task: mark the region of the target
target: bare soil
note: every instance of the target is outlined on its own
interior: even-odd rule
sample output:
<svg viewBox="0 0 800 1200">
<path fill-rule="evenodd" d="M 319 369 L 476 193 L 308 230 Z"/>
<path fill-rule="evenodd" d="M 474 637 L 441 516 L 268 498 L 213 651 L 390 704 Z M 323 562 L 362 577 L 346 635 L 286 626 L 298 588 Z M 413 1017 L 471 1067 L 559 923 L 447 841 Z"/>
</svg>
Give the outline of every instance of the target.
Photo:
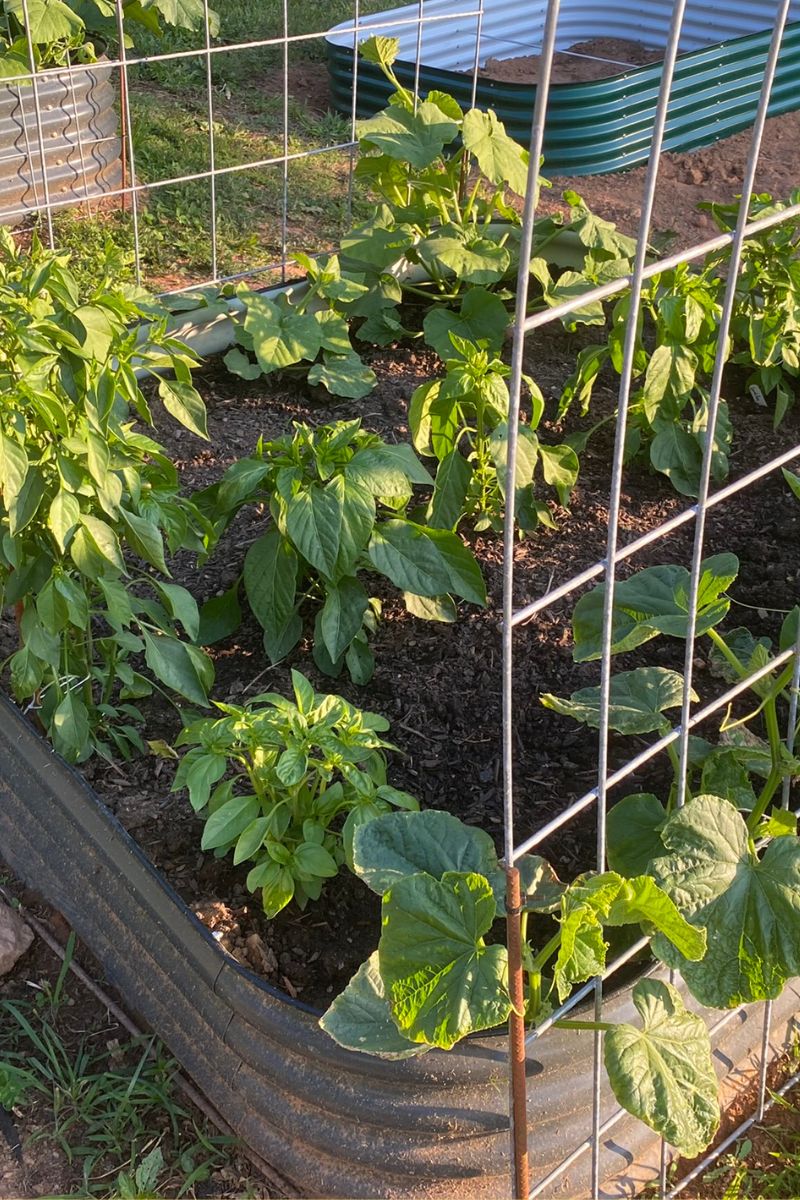
<svg viewBox="0 0 800 1200">
<path fill-rule="evenodd" d="M 632 68 L 663 60 L 663 49 L 651 49 L 636 41 L 610 37 L 590 39 L 576 43 L 567 50 L 555 52 L 551 73 L 552 82 L 556 84 L 578 83 L 598 80 L 625 73 Z M 524 55 L 511 58 L 489 58 L 479 74 L 500 81 L 531 85 L 539 81 L 541 59 L 539 55 Z"/>
</svg>

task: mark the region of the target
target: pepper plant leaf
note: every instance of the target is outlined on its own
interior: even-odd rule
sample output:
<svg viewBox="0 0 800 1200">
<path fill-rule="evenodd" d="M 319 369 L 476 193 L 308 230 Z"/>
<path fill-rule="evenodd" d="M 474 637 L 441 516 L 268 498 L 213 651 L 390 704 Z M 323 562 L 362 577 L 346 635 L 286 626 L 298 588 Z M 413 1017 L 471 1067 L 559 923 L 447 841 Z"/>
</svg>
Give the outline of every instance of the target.
<svg viewBox="0 0 800 1200">
<path fill-rule="evenodd" d="M 401 1033 L 393 1021 L 378 963 L 377 950 L 362 964 L 345 989 L 332 1003 L 319 1021 L 320 1027 L 340 1045 L 349 1050 L 359 1051 L 388 1059 L 401 1059 L 425 1053 L 429 1049 L 428 1045 L 412 1042 Z"/>
<path fill-rule="evenodd" d="M 708 950 L 701 962 L 690 962 L 660 935 L 653 940 L 653 951 L 669 966 L 679 968 L 692 993 L 703 1004 L 723 1009 L 778 996 L 789 978 L 800 973 L 800 839 L 786 835 L 769 843 L 760 861 L 751 842 L 744 819 L 730 802 L 710 794 L 695 798 L 670 816 L 660 833 L 668 853 L 652 862 L 650 871 L 693 925 L 707 930 Z"/>
<path fill-rule="evenodd" d="M 681 638 L 686 636 L 688 621 L 689 570 L 677 565 L 662 565 L 643 569 L 626 580 L 618 581 L 615 586 L 612 625 L 612 653 L 625 652 L 661 634 Z M 718 624 L 727 614 L 731 603 L 725 593 L 738 574 L 739 562 L 734 554 L 725 553 L 710 557 L 702 562 L 697 608 L 697 637 Z M 601 584 L 579 599 L 573 614 L 574 658 L 580 662 L 599 658 L 602 651 L 602 634 L 605 585 Z"/>
<path fill-rule="evenodd" d="M 616 1025 L 606 1032 L 604 1043 L 604 1061 L 614 1096 L 623 1107 L 644 1122 L 684 1155 L 693 1156 L 701 1152 L 712 1140 L 720 1121 L 717 1081 L 713 1065 L 708 1030 L 700 1017 L 687 1011 L 677 990 L 669 983 L 646 978 L 635 985 L 632 992 L 633 1002 L 642 1020 L 642 1028 L 626 1023 Z"/>
<path fill-rule="evenodd" d="M 664 730 L 668 723 L 663 714 L 666 709 L 681 707 L 684 683 L 682 674 L 665 668 L 650 667 L 617 674 L 611 679 L 609 714 L 609 728 L 625 734 L 641 734 Z M 547 708 L 575 719 L 593 728 L 599 728 L 601 713 L 600 687 L 590 687 L 576 691 L 568 701 L 549 694 L 541 695 L 541 702 Z M 697 695 L 692 690 L 692 699 L 697 700 Z"/>
<path fill-rule="evenodd" d="M 385 894 L 382 904 L 382 933 L 378 949 L 380 969 L 389 995 L 393 1018 L 401 1031 L 411 1040 L 447 1049 L 469 1033 L 501 1025 L 507 1020 L 511 1007 L 507 986 L 507 950 L 503 945 L 486 945 L 483 939 L 496 915 L 497 905 L 489 881 L 480 874 L 448 872 L 438 881 L 423 872 L 400 880 Z"/>
</svg>

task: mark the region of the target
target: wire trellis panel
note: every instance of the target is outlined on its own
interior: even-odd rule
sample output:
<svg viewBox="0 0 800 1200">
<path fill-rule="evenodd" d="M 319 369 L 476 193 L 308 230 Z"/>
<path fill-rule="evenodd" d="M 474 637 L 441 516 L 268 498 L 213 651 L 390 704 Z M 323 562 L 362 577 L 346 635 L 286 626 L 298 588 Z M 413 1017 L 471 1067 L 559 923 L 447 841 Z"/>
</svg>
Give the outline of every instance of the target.
<svg viewBox="0 0 800 1200">
<path fill-rule="evenodd" d="M 596 815 L 596 866 L 601 872 L 606 867 L 606 806 L 611 789 L 670 747 L 677 747 L 684 781 L 691 731 L 778 667 L 795 660 L 788 746 L 792 750 L 800 679 L 800 644 L 771 657 L 769 662 L 704 705 L 694 706 L 692 696 L 696 628 L 694 619 L 709 513 L 800 456 L 800 444 L 782 451 L 730 483 L 712 491 L 712 455 L 735 286 L 745 240 L 800 216 L 800 202 L 756 219 L 749 216 L 770 93 L 791 0 L 775 0 L 772 40 L 743 177 L 741 209 L 736 227 L 677 252 L 650 259 L 648 248 L 675 63 L 681 42 L 688 0 L 673 0 L 650 154 L 642 193 L 636 255 L 632 272 L 540 312 L 528 314 L 529 269 L 537 209 L 536 185 L 546 122 L 554 53 L 559 45 L 560 0 L 549 0 L 544 9 L 537 94 L 532 117 L 528 190 L 523 216 L 511 359 L 508 471 L 513 479 L 525 357 L 537 332 L 592 302 L 630 293 L 609 488 L 606 555 L 517 608 L 514 603 L 516 537 L 513 488 L 508 491 L 504 537 L 502 668 L 503 727 L 504 851 L 509 867 L 589 809 Z M 285 281 L 291 262 L 291 166 L 323 156 L 348 156 L 345 211 L 352 212 L 357 139 L 358 44 L 364 32 L 364 3 L 353 0 L 352 24 L 337 33 L 353 37 L 354 102 L 343 135 L 324 145 L 292 149 L 290 101 L 290 50 L 317 42 L 328 31 L 291 32 L 291 0 L 280 0 L 277 31 L 269 37 L 218 45 L 213 36 L 209 0 L 203 0 L 204 17 L 198 46 L 143 56 L 125 49 L 123 0 L 115 0 L 120 53 L 103 63 L 103 73 L 116 73 L 119 84 L 124 179 L 86 198 L 125 201 L 132 221 L 136 277 L 142 279 L 141 220 L 147 197 L 185 184 L 207 182 L 209 266 L 203 282 L 215 284 L 277 273 Z M 620 528 L 625 449 L 631 402 L 637 312 L 645 283 L 667 269 L 694 262 L 728 246 L 731 257 L 710 394 L 708 425 L 698 499 L 676 514 L 623 545 Z M 600 674 L 601 702 L 596 781 L 587 792 L 522 840 L 516 841 L 515 824 L 519 806 L 514 784 L 516 735 L 514 686 L 515 634 L 521 626 L 597 580 L 606 585 Z M 612 613 L 619 566 L 689 524 L 694 527 L 689 590 L 690 629 L 686 644 L 681 719 L 674 728 L 612 770 L 609 761 L 609 699 L 612 676 Z M 132 75 L 139 67 L 201 61 L 207 126 L 208 167 L 143 179 L 133 109 Z M 216 118 L 220 107 L 213 69 L 221 57 L 258 50 L 278 53 L 281 90 L 279 150 L 231 164 L 221 160 Z M 219 238 L 221 181 L 273 169 L 280 173 L 279 250 L 273 258 L 236 271 L 221 272 Z M 535 1130 L 530 1139 L 533 1197 L 549 1193 L 578 1159 L 591 1156 L 591 1196 L 602 1195 L 600 1143 L 623 1116 L 620 1110 L 604 1118 L 601 1097 L 602 1033 L 597 1032 L 594 1047 L 592 1123 L 582 1143 L 565 1147 L 562 1163 L 537 1179 Z M 419 0 L 413 16 L 377 19 L 370 8 L 369 34 L 406 26 L 416 45 L 417 83 L 426 27 L 457 29 L 461 21 L 473 29 L 474 47 L 470 54 L 473 98 L 485 56 L 482 44 L 486 0 L 447 8 Z M 39 214 L 51 245 L 57 242 L 54 219 L 75 197 L 50 194 L 46 120 L 40 102 L 41 78 L 35 74 L 3 79 L 4 86 L 29 87 L 36 134 L 28 149 L 39 185 L 34 201 L 3 211 L 6 221 Z M 644 937 L 608 964 L 602 977 L 583 986 L 526 1037 L 528 1054 L 556 1021 L 589 999 L 601 1020 L 605 1001 L 604 986 L 647 945 Z M 678 1195 L 764 1113 L 772 1013 L 767 1005 L 759 1070 L 759 1114 L 747 1118 L 681 1182 L 669 1188 L 663 1156 L 660 1183 L 661 1198 Z M 116 135 L 86 136 L 79 129 L 76 143 L 80 156 L 93 155 L 100 143 L 116 141 Z M 72 61 L 58 71 L 59 78 L 78 79 L 93 67 Z M 720 1016 L 718 1026 L 737 1018 L 735 1010 Z M 784 806 L 790 806 L 789 780 L 781 793 Z M 29 62 L 35 67 L 34 47 L 28 35 Z M 22 0 L 23 15 L 28 16 L 28 0 Z"/>
</svg>

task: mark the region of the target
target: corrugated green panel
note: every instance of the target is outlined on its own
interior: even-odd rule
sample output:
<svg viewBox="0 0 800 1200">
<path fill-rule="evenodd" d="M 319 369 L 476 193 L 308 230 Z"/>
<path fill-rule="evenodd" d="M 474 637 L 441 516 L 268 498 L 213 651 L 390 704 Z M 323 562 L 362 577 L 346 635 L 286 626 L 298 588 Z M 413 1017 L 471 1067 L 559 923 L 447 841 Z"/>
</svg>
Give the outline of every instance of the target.
<svg viewBox="0 0 800 1200">
<path fill-rule="evenodd" d="M 544 143 L 545 173 L 583 175 L 617 171 L 641 163 L 647 159 L 662 67 L 653 63 L 598 82 L 552 85 Z M 681 55 L 677 61 L 664 141 L 665 150 L 687 150 L 705 146 L 748 127 L 755 116 L 771 34 L 766 31 Z M 481 78 L 477 90 L 477 106 L 493 108 L 514 138 L 528 144 L 536 85 L 521 85 Z M 768 114 L 774 116 L 800 107 L 800 21 L 787 25 Z M 327 43 L 333 105 L 349 115 L 352 104 L 352 48 Z M 358 69 L 358 116 L 370 116 L 385 104 L 391 89 L 376 66 L 360 61 Z M 421 65 L 420 90 L 441 89 L 453 94 L 464 106 L 471 102 L 471 76 Z M 394 67 L 401 82 L 414 87 L 414 64 L 398 62 Z"/>
</svg>

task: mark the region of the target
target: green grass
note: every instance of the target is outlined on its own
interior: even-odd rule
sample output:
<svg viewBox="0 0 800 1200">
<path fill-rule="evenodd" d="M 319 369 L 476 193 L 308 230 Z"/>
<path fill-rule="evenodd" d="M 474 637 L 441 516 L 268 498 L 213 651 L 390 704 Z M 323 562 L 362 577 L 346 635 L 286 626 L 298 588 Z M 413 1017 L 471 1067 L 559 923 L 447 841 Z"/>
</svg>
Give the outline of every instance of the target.
<svg viewBox="0 0 800 1200">
<path fill-rule="evenodd" d="M 35 1156 L 38 1141 L 55 1146 L 70 1166 L 75 1182 L 69 1194 L 88 1197 L 193 1196 L 196 1186 L 230 1161 L 234 1140 L 205 1129 L 177 1097 L 175 1082 L 177 1066 L 153 1038 L 105 1041 L 102 1029 L 88 1029 L 79 1018 L 77 1036 L 70 1029 L 80 1015 L 65 985 L 68 957 L 54 985 L 45 983 L 33 998 L 0 1000 L 0 1103 L 29 1118 L 36 1132 L 25 1141 L 24 1154 Z"/>
<path fill-rule="evenodd" d="M 137 181 L 144 184 L 207 170 L 210 163 L 205 63 L 200 56 L 131 68 L 129 89 Z M 216 54 L 213 59 L 213 91 L 216 167 L 226 168 L 280 156 L 283 152 L 282 51 L 280 47 Z M 207 280 L 212 273 L 210 226 L 211 189 L 207 179 L 150 190 L 139 197 L 140 253 L 144 285 L 167 291 Z M 281 259 L 284 172 L 280 164 L 235 172 L 217 180 L 217 273 L 226 277 Z M 335 247 L 350 218 L 347 183 L 349 154 L 332 151 L 288 164 L 288 248 L 310 252 Z M 133 226 L 129 202 L 126 211 L 110 208 L 94 215 L 63 209 L 53 221 L 58 245 L 70 251 L 79 274 L 92 278 L 108 237 L 120 252 L 122 278 L 134 279 Z M 219 45 L 283 35 L 282 0 L 227 0 L 217 5 L 220 17 Z M 301 94 L 290 99 L 288 129 L 290 154 L 330 147 L 350 139 L 349 120 L 308 106 Z M 290 0 L 290 34 L 313 32 L 353 16 L 353 0 Z M 200 48 L 204 43 L 203 33 L 167 29 L 162 38 L 138 34 L 134 55 Z M 322 39 L 293 43 L 290 53 L 290 72 L 326 72 Z M 361 0 L 363 14 L 391 7 L 396 0 Z M 355 218 L 368 210 L 356 196 Z M 302 94 L 304 74 L 295 90 Z"/>
</svg>

